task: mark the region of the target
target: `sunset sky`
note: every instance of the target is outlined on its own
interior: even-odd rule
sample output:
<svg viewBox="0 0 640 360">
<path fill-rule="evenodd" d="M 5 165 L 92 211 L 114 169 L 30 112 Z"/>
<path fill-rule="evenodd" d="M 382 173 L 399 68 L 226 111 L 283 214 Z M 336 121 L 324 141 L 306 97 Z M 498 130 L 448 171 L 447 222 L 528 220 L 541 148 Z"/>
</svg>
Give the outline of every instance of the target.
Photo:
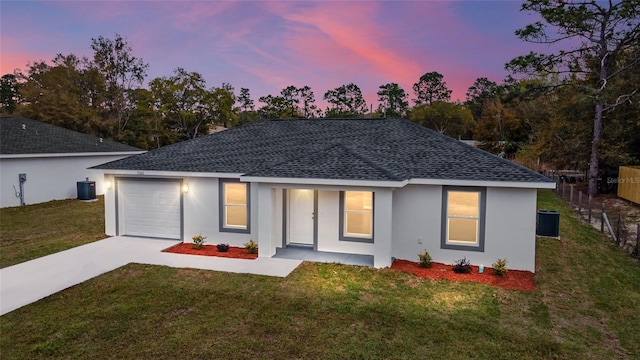
<svg viewBox="0 0 640 360">
<path fill-rule="evenodd" d="M 135 55 L 151 65 L 144 86 L 153 78 L 171 75 L 176 66 L 201 73 L 210 87 L 231 83 L 238 94 L 241 87 L 248 88 L 257 107 L 263 106 L 257 99 L 268 94 L 276 95 L 287 86 L 310 86 L 319 102 L 326 91 L 352 82 L 360 87 L 368 103 L 377 108 L 377 92 L 380 85 L 396 81 L 413 98 L 412 85 L 426 72 L 436 71 L 442 74 L 455 99 L 464 100 L 466 91 L 478 77 L 485 77 L 500 83 L 507 74 L 503 65 L 515 56 L 546 49 L 518 40 L 513 31 L 535 20 L 535 15 L 520 11 L 520 1 L 170 1 L 2 1 L 0 5 L 0 74 L 12 73 L 16 68 L 26 69 L 29 62 L 53 59 L 57 53 L 91 57 L 90 40 L 99 36 L 114 38 L 117 32 L 127 40 Z"/>
</svg>

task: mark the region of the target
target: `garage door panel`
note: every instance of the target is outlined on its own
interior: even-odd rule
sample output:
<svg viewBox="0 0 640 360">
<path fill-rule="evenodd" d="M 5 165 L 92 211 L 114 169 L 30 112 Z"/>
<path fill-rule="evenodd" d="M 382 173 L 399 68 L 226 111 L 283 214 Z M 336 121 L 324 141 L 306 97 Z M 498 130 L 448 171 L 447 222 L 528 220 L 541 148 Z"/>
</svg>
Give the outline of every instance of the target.
<svg viewBox="0 0 640 360">
<path fill-rule="evenodd" d="M 151 181 L 129 180 L 120 180 L 118 184 L 118 192 L 120 217 L 120 233 L 125 235 L 177 239 L 181 239 L 181 202 L 180 183 L 176 181 Z"/>
</svg>

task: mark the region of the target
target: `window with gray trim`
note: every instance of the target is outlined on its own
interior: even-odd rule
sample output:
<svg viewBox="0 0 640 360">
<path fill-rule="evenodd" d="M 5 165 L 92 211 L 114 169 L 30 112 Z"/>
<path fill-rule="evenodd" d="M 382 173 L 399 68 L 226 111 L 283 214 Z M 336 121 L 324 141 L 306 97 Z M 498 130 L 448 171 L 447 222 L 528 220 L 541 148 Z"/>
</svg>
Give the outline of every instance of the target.
<svg viewBox="0 0 640 360">
<path fill-rule="evenodd" d="M 363 191 L 342 191 L 340 194 L 340 203 L 339 240 L 344 241 L 366 242 L 373 243 L 374 235 L 374 193 Z"/>
<path fill-rule="evenodd" d="M 250 233 L 250 184 L 234 179 L 219 179 L 219 231 L 225 232 Z"/>
<path fill-rule="evenodd" d="M 463 250 L 484 252 L 484 246 L 485 219 L 486 197 L 486 188 L 464 187 L 443 187 L 442 198 L 442 217 L 441 240 L 441 248 L 446 249 Z"/>
</svg>

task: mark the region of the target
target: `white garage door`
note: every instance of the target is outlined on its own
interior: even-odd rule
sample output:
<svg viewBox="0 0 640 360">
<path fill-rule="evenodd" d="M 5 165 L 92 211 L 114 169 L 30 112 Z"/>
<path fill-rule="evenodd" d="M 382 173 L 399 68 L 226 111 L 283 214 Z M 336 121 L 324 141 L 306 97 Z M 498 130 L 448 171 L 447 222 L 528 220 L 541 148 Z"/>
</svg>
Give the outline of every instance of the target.
<svg viewBox="0 0 640 360">
<path fill-rule="evenodd" d="M 118 181 L 119 234 L 124 235 L 174 239 L 181 239 L 181 204 L 180 181 L 150 180 L 138 180 L 124 179 Z"/>
</svg>

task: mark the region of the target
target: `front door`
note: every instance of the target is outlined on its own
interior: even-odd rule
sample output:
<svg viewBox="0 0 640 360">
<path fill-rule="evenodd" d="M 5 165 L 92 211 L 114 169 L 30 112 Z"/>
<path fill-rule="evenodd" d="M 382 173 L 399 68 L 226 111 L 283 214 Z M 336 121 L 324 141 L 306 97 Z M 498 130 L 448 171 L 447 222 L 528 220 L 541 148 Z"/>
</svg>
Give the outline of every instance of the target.
<svg viewBox="0 0 640 360">
<path fill-rule="evenodd" d="M 314 201 L 315 197 L 313 190 L 299 189 L 290 189 L 288 193 L 287 230 L 288 230 L 287 243 L 294 245 L 301 245 L 314 246 L 314 226 L 315 216 L 314 211 L 315 205 Z"/>
</svg>

